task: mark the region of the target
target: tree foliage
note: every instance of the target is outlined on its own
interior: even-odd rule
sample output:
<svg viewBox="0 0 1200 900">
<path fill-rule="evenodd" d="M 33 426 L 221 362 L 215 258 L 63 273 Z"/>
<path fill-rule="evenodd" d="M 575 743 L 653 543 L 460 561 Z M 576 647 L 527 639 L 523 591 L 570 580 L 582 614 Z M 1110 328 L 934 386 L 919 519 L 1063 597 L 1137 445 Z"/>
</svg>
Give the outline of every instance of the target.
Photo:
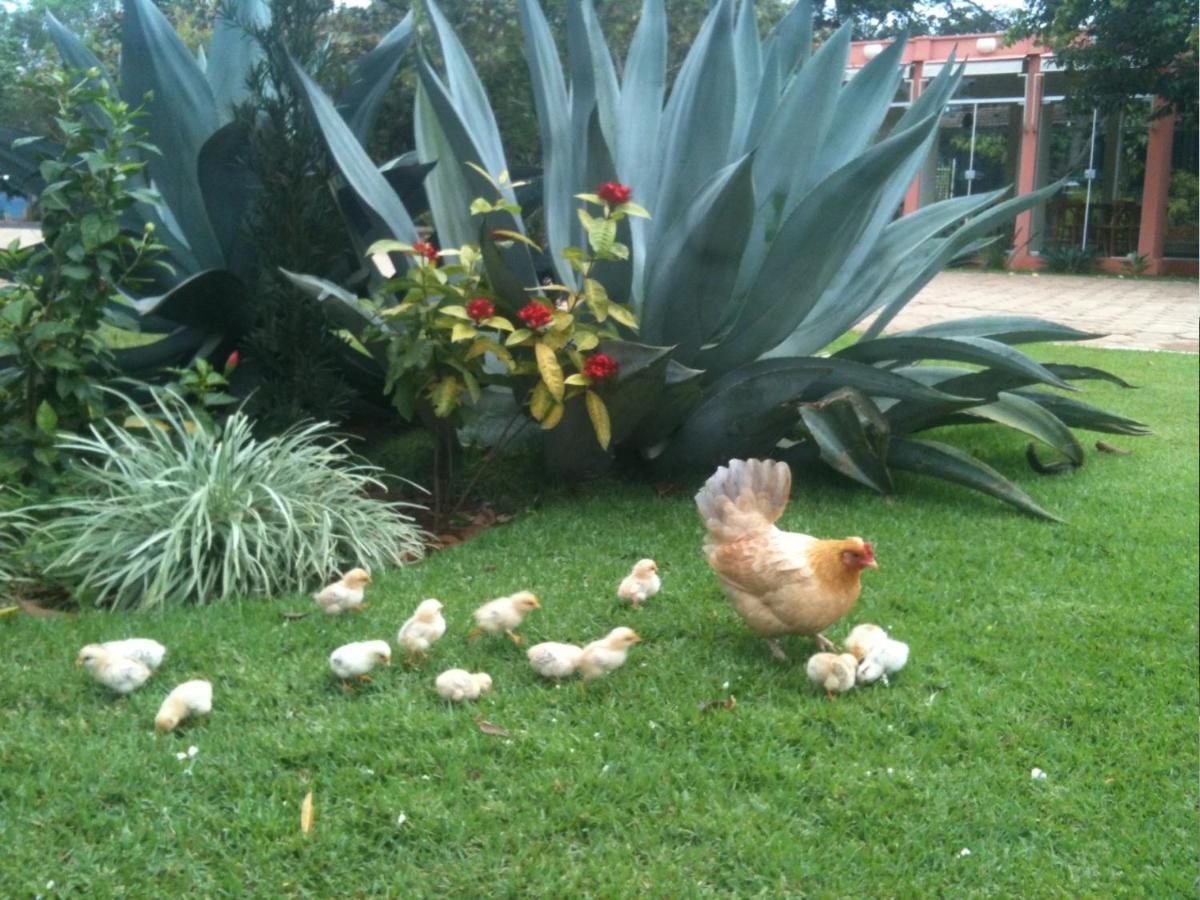
<svg viewBox="0 0 1200 900">
<path fill-rule="evenodd" d="M 1135 3 L 1106 0 L 1030 0 L 1010 34 L 1014 37 L 1033 36 L 1054 49 L 1057 62 L 1080 78 L 1071 99 L 1081 108 L 1120 109 L 1137 95 L 1155 95 L 1166 101 L 1160 113 L 1174 112 L 1195 115 L 1197 108 L 1197 20 L 1198 0 L 1145 0 Z"/>
</svg>

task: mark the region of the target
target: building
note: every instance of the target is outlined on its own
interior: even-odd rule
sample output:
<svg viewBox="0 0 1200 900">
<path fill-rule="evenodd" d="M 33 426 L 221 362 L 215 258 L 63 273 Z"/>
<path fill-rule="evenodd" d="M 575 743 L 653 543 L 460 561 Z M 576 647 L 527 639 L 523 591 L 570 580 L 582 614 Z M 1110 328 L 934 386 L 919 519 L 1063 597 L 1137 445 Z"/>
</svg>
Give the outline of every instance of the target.
<svg viewBox="0 0 1200 900">
<path fill-rule="evenodd" d="M 1067 188 L 1043 206 L 1019 215 L 1012 231 L 1010 267 L 1036 270 L 1053 254 L 1080 251 L 1096 255 L 1103 270 L 1124 271 L 1131 256 L 1141 257 L 1146 274 L 1197 275 L 1200 246 L 1200 187 L 1196 122 L 1183 123 L 1174 116 L 1152 118 L 1154 98 L 1143 98 L 1132 113 L 1080 115 L 1069 109 L 1070 75 L 1056 66 L 1052 52 L 1028 39 L 1006 47 L 1000 33 L 911 38 L 902 57 L 907 70 L 889 117 L 894 120 L 953 56 L 966 64 L 963 81 L 943 116 L 936 145 L 904 200 L 905 214 L 937 200 L 1013 185 L 1018 193 L 1026 193 L 1065 177 Z M 854 42 L 850 59 L 851 75 L 884 49 L 884 42 Z"/>
</svg>

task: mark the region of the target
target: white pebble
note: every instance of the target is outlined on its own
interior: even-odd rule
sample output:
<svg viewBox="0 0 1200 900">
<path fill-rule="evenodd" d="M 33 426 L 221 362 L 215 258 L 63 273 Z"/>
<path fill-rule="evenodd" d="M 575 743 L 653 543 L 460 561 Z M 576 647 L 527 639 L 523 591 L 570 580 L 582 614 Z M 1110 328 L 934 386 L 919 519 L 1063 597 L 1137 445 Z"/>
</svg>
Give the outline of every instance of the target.
<svg viewBox="0 0 1200 900">
<path fill-rule="evenodd" d="M 964 847 L 959 851 L 958 856 L 961 857 L 967 857 L 972 855 L 972 851 L 968 848 Z"/>
<path fill-rule="evenodd" d="M 1044 771 L 1037 767 L 1034 767 L 1030 773 L 1030 777 L 1035 780 L 1044 780 L 1048 777 Z"/>
</svg>

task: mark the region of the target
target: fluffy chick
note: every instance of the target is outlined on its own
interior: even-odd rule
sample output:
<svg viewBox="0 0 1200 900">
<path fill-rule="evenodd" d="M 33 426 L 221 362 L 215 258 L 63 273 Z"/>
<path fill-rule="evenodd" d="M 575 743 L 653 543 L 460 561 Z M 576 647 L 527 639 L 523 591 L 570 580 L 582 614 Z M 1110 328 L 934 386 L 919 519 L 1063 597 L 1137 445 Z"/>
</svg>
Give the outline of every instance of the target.
<svg viewBox="0 0 1200 900">
<path fill-rule="evenodd" d="M 857 671 L 857 679 L 859 684 L 869 684 L 882 679 L 885 685 L 888 683 L 888 676 L 899 671 L 906 665 L 909 654 L 909 647 L 906 643 L 886 637 L 882 642 L 875 646 L 859 664 Z"/>
<path fill-rule="evenodd" d="M 337 615 L 348 610 L 359 611 L 366 608 L 364 601 L 364 587 L 372 583 L 371 577 L 367 571 L 361 568 L 354 568 L 344 574 L 342 578 L 332 583 L 313 595 L 313 599 L 329 615 Z"/>
<path fill-rule="evenodd" d="M 476 700 L 481 694 L 492 690 L 492 678 L 486 673 L 471 673 L 458 668 L 445 671 L 438 676 L 435 681 L 436 690 L 443 699 L 452 702 L 461 702 L 465 700 Z"/>
<path fill-rule="evenodd" d="M 187 718 L 191 716 L 208 714 L 212 708 L 212 684 L 205 680 L 191 680 L 181 684 L 171 691 L 161 705 L 155 720 L 155 729 L 161 732 L 171 731 Z"/>
<path fill-rule="evenodd" d="M 625 664 L 630 646 L 643 640 L 629 627 L 617 627 L 603 638 L 590 643 L 583 648 L 577 668 L 586 682 L 610 673 Z"/>
<path fill-rule="evenodd" d="M 532 667 L 540 676 L 557 681 L 574 673 L 578 668 L 583 649 L 577 645 L 555 642 L 542 642 L 528 649 L 527 656 Z"/>
<path fill-rule="evenodd" d="M 509 596 L 496 599 L 484 604 L 473 613 L 477 626 L 470 632 L 469 637 L 475 639 L 482 633 L 504 633 L 516 644 L 520 645 L 524 640 L 514 632 L 529 612 L 541 608 L 538 598 L 530 591 L 520 591 Z"/>
<path fill-rule="evenodd" d="M 839 654 L 820 652 L 810 658 L 806 666 L 807 676 L 815 683 L 824 687 L 828 698 L 832 700 L 834 693 L 844 693 L 855 687 L 857 659 L 850 653 Z"/>
<path fill-rule="evenodd" d="M 655 560 L 649 559 L 642 559 L 635 564 L 630 575 L 626 576 L 622 581 L 618 589 L 618 598 L 631 602 L 634 609 L 639 608 L 641 603 L 657 594 L 661 587 L 661 581 Z"/>
<path fill-rule="evenodd" d="M 425 599 L 417 608 L 413 616 L 404 622 L 398 633 L 397 644 L 406 650 L 406 663 L 410 663 L 415 655 L 423 659 L 427 657 L 427 652 L 431 645 L 443 636 L 446 630 L 446 623 L 442 614 L 443 604 L 435 599 Z"/>
<path fill-rule="evenodd" d="M 864 660 L 872 650 L 888 640 L 888 633 L 881 627 L 873 624 L 865 623 L 854 627 L 845 641 L 845 650 L 853 655 L 860 661 Z"/>
<path fill-rule="evenodd" d="M 121 656 L 139 661 L 153 672 L 159 668 L 165 657 L 167 650 L 165 646 L 158 642 L 151 639 L 139 638 L 128 639 L 106 642 L 100 645 L 106 649 Z"/>
<path fill-rule="evenodd" d="M 114 652 L 97 643 L 82 647 L 77 656 L 76 663 L 85 667 L 93 678 L 98 682 L 119 694 L 126 695 L 141 686 L 151 675 L 151 669 L 138 660 L 129 658 Z"/>
<path fill-rule="evenodd" d="M 390 666 L 391 648 L 385 640 L 371 640 L 346 644 L 339 647 L 332 652 L 329 658 L 330 670 L 344 682 L 356 677 L 363 682 L 370 681 L 368 673 L 380 662 Z"/>
</svg>

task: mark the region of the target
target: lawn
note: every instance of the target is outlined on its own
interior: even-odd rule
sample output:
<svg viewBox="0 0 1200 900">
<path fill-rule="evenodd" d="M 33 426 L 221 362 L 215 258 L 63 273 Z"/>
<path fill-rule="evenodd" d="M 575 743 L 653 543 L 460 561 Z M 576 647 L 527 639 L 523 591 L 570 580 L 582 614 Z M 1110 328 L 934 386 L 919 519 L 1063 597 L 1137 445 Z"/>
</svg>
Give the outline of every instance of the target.
<svg viewBox="0 0 1200 900">
<path fill-rule="evenodd" d="M 1198 882 L 1197 357 L 1041 346 L 1037 358 L 1104 367 L 1144 386 L 1136 392 L 1089 383 L 1084 398 L 1152 424 L 1154 437 L 1094 436 L 1134 451 L 1129 457 L 1091 452 L 1085 468 L 1069 476 L 1037 476 L 1024 464 L 1022 439 L 994 428 L 958 428 L 946 436 L 1014 478 L 1066 524 L 1041 523 L 971 491 L 906 477 L 892 502 L 827 476 L 800 472 L 783 526 L 834 537 L 858 533 L 874 541 L 881 570 L 867 573 L 861 602 L 831 637 L 862 621 L 879 622 L 913 647 L 909 666 L 891 681 L 827 701 L 802 672 L 810 643 L 789 641 L 789 662 L 776 662 L 727 607 L 698 550 L 703 534 L 687 489 L 660 496 L 648 480 L 606 481 L 573 493 L 550 488 L 525 501 L 512 522 L 409 568 L 379 577 L 362 615 L 285 621 L 282 612 L 312 608 L 306 597 L 280 597 L 200 610 L 0 620 L 0 895 L 201 896 L 690 895 L 934 896 L 1194 896 Z M 527 586 L 544 601 L 522 628 L 527 640 L 587 640 L 627 623 L 645 637 L 624 669 L 586 690 L 540 682 L 507 639 L 466 642 L 472 608 L 482 601 Z M 451 628 L 421 672 L 395 664 L 362 688 L 345 693 L 325 667 L 330 650 L 348 640 L 393 636 L 402 619 L 427 595 L 444 600 Z M 171 648 L 163 669 L 137 694 L 114 700 L 72 664 L 81 644 L 137 634 L 160 639 Z M 151 728 L 156 707 L 173 684 L 202 675 L 215 685 L 214 713 L 165 738 Z M 431 691 L 435 674 L 454 665 L 491 672 L 497 690 L 472 706 L 449 708 Z M 641 555 L 659 560 L 664 592 L 637 613 L 616 603 L 615 585 Z M 316 825 L 302 835 L 298 807 L 312 790 Z M 507 729 L 508 738 L 480 732 L 478 715 Z M 734 695 L 736 707 L 701 706 Z"/>
</svg>

